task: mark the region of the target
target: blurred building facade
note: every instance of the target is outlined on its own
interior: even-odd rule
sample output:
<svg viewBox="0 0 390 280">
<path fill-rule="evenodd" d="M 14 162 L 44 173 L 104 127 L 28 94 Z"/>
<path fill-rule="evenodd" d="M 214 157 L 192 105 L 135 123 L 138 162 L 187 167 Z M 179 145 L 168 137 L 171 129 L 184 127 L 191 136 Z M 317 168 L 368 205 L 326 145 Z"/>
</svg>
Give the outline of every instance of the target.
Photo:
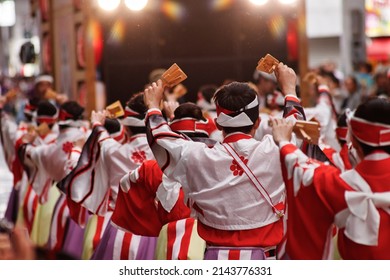
<svg viewBox="0 0 390 280">
<path fill-rule="evenodd" d="M 325 62 L 325 60 L 331 60 L 335 62 L 340 70 L 345 74 L 349 74 L 353 72 L 353 64 L 362 61 L 366 60 L 366 46 L 365 23 L 365 0 L 330 0 L 324 1 L 310 0 L 306 0 L 307 20 L 307 33 L 309 41 L 309 67 L 313 68 Z"/>
</svg>

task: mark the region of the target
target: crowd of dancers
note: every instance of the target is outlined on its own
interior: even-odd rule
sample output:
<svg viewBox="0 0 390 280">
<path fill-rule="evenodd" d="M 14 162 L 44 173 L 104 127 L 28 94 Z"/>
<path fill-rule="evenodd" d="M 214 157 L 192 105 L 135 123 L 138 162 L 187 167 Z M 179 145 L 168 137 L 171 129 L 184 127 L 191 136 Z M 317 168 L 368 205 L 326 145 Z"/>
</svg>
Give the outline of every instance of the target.
<svg viewBox="0 0 390 280">
<path fill-rule="evenodd" d="M 18 122 L 8 111 L 1 110 L 1 142 L 7 163 L 14 176 L 13 187 L 5 217 L 1 222 L 0 245 L 0 259 L 103 259 L 107 260 L 198 259 L 244 259 L 253 260 L 276 259 L 390 259 L 390 131 L 389 72 L 371 78 L 363 63 L 359 75 L 344 77 L 345 89 L 341 86 L 337 71 L 328 64 L 301 81 L 309 83 L 314 103 L 312 107 L 303 107 L 297 95 L 297 76 L 291 68 L 280 62 L 272 75 L 255 71 L 254 83 L 229 81 L 220 86 L 208 85 L 200 87 L 197 103 L 179 102 L 157 75 L 141 93 L 133 94 L 125 106 L 123 117 L 116 118 L 107 111 L 92 111 L 89 120 L 85 117 L 84 108 L 64 95 L 52 93 L 53 78 L 47 75 L 37 76 L 33 93 L 23 110 L 23 120 Z M 297 119 L 319 122 L 320 136 L 318 143 L 311 143 L 293 132 Z M 12 94 L 0 96 L 0 108 L 7 108 L 12 101 Z"/>
</svg>

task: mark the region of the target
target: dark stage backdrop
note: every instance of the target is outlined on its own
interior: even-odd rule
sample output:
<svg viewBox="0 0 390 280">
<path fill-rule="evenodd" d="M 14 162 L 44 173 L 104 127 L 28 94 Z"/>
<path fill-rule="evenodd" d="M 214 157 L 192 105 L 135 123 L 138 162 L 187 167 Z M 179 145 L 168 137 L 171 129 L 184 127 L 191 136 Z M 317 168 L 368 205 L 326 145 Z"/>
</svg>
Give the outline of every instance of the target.
<svg viewBox="0 0 390 280">
<path fill-rule="evenodd" d="M 179 1 L 181 9 L 175 13 L 157 6 L 151 7 L 138 13 L 133 13 L 124 8 L 118 13 L 114 15 L 105 15 L 101 20 L 104 32 L 104 49 L 102 62 L 99 68 L 107 88 L 108 102 L 112 102 L 118 99 L 124 102 L 134 93 L 143 90 L 144 85 L 148 82 L 149 73 L 156 68 L 166 68 L 175 62 L 181 67 L 189 77 L 183 84 L 190 90 L 185 99 L 195 102 L 197 91 L 201 85 L 212 83 L 219 85 L 226 79 L 232 79 L 240 81 L 251 81 L 258 59 L 267 53 L 271 53 L 282 61 L 287 62 L 287 50 L 286 35 L 288 22 L 296 16 L 294 12 L 283 10 L 281 6 L 273 6 L 257 7 L 246 3 L 250 1 L 240 1 L 225 9 L 214 9 L 210 6 L 211 0 L 186 0 Z"/>
</svg>

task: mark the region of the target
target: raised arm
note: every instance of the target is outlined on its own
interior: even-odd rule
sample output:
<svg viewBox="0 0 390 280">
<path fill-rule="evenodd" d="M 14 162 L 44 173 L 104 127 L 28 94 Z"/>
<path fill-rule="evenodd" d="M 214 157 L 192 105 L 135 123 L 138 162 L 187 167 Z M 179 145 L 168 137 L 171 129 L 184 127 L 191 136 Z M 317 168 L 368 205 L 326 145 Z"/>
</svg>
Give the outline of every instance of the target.
<svg viewBox="0 0 390 280">
<path fill-rule="evenodd" d="M 198 143 L 186 140 L 183 136 L 176 133 L 171 130 L 167 122 L 163 117 L 160 108 L 163 97 L 164 88 L 161 80 L 159 80 L 154 84 L 145 90 L 144 101 L 148 108 L 148 111 L 146 121 L 148 142 L 161 169 L 168 177 L 173 178 L 183 185 L 186 185 L 185 166 L 179 163 L 186 158 L 189 153 L 195 153 L 197 149 L 203 149 L 205 145 L 201 143 Z"/>
<path fill-rule="evenodd" d="M 293 69 L 282 63 L 279 63 L 275 70 L 275 74 L 277 78 L 278 83 L 283 95 L 285 96 L 285 103 L 283 113 L 283 117 L 286 118 L 292 116 L 297 119 L 305 119 L 305 114 L 296 93 L 296 86 L 297 78 L 295 73 Z"/>
</svg>

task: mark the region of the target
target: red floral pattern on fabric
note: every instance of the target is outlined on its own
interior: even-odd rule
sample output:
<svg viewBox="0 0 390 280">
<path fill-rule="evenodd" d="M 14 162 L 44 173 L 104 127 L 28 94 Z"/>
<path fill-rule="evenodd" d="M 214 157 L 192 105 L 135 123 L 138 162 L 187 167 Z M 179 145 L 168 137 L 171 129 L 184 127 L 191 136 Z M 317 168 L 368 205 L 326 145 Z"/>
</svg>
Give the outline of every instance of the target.
<svg viewBox="0 0 390 280">
<path fill-rule="evenodd" d="M 233 159 L 232 164 L 230 167 L 231 172 L 232 171 L 234 176 L 241 176 L 244 172 L 240 165 L 234 160 Z M 240 156 L 240 158 L 246 165 L 248 161 L 248 159 L 246 159 L 242 156 Z"/>
<path fill-rule="evenodd" d="M 71 153 L 74 146 L 72 142 L 65 142 L 62 147 L 62 149 L 65 153 L 69 154 Z"/>
<path fill-rule="evenodd" d="M 142 164 L 146 159 L 146 155 L 145 151 L 137 151 L 132 154 L 131 158 L 134 162 L 138 164 Z"/>
</svg>

